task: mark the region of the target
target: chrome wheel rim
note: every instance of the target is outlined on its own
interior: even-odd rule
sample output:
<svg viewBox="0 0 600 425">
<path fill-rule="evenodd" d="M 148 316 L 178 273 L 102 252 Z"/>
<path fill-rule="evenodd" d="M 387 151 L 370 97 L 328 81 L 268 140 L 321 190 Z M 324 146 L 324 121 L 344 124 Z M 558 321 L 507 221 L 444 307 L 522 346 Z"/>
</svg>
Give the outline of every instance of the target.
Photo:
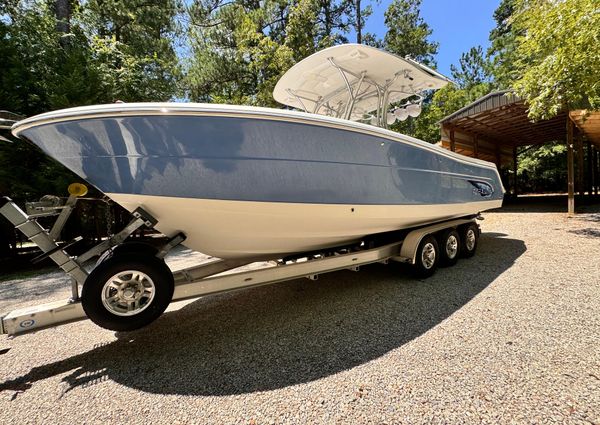
<svg viewBox="0 0 600 425">
<path fill-rule="evenodd" d="M 451 259 L 455 258 L 458 252 L 458 240 L 456 236 L 452 234 L 447 238 L 446 243 L 446 251 L 447 257 Z"/>
<path fill-rule="evenodd" d="M 435 248 L 433 244 L 431 242 L 424 244 L 421 257 L 423 267 L 427 269 L 431 269 L 435 263 L 436 255 Z"/>
<path fill-rule="evenodd" d="M 474 249 L 475 245 L 476 237 L 475 233 L 473 229 L 469 229 L 466 234 L 466 247 L 468 251 L 472 251 Z"/>
<path fill-rule="evenodd" d="M 135 270 L 125 270 L 114 275 L 105 283 L 101 295 L 102 303 L 107 310 L 111 313 L 120 316 L 132 316 L 140 313 L 150 306 L 155 295 L 156 289 L 153 280 L 145 273 Z"/>
</svg>

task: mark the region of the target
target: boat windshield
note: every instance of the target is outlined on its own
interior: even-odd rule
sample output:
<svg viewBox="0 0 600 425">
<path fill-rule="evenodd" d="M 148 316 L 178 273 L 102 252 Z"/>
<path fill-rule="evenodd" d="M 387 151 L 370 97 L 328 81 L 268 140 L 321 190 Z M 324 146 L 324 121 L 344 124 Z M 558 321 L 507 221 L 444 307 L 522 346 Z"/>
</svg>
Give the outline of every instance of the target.
<svg viewBox="0 0 600 425">
<path fill-rule="evenodd" d="M 365 122 L 386 128 L 397 119 L 402 120 L 419 114 L 424 91 L 440 89 L 451 80 L 432 69 L 408 58 L 402 58 L 372 47 L 358 44 L 344 44 L 325 49 L 306 58 L 295 65 L 278 81 L 273 94 L 275 100 L 287 106 L 300 109 L 306 112 Z M 390 105 L 396 105 L 395 110 L 390 112 Z"/>
</svg>

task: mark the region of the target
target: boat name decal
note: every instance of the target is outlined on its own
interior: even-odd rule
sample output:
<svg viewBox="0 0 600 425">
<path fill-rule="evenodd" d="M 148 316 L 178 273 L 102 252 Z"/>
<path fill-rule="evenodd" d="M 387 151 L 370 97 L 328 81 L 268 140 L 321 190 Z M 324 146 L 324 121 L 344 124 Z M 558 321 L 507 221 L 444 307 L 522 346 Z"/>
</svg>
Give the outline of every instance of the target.
<svg viewBox="0 0 600 425">
<path fill-rule="evenodd" d="M 494 192 L 494 191 L 493 187 L 489 184 L 484 182 L 478 181 L 469 180 L 470 183 L 474 186 L 473 191 L 474 194 L 479 195 L 486 198 L 491 197 Z"/>
</svg>

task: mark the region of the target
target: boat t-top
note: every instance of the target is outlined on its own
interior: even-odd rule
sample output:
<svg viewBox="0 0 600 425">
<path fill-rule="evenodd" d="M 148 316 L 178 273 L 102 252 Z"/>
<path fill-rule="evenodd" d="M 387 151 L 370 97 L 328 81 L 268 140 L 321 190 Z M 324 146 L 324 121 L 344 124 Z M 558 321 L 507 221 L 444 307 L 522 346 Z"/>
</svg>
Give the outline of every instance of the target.
<svg viewBox="0 0 600 425">
<path fill-rule="evenodd" d="M 279 81 L 274 90 L 274 99 L 282 104 L 311 113 L 357 121 L 366 122 L 385 129 L 397 119 L 404 120 L 409 116 L 418 116 L 424 91 L 441 89 L 449 82 L 447 78 L 430 68 L 408 58 L 404 59 L 377 49 L 355 44 L 346 44 L 323 50 L 303 60 L 290 69 Z M 390 105 L 395 105 L 394 113 L 389 112 Z M 411 98 L 410 102 L 404 100 Z"/>
</svg>

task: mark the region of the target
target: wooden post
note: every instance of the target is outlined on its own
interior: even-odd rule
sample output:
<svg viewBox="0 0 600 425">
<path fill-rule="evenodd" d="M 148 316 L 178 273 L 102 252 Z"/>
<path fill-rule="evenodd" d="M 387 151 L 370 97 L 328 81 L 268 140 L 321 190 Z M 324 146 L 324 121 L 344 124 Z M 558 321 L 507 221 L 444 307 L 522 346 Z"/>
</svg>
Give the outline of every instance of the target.
<svg viewBox="0 0 600 425">
<path fill-rule="evenodd" d="M 518 167 L 518 163 L 517 146 L 513 147 L 513 195 L 516 197 L 518 194 L 518 180 L 517 175 Z"/>
<path fill-rule="evenodd" d="M 596 194 L 600 194 L 600 148 L 597 147 L 595 150 L 596 164 L 596 174 L 595 172 L 596 178 Z"/>
<path fill-rule="evenodd" d="M 474 158 L 478 158 L 478 138 L 477 136 L 473 136 L 473 152 Z"/>
<path fill-rule="evenodd" d="M 503 184 L 505 187 L 509 185 L 508 184 L 502 177 L 501 162 L 501 155 L 499 145 L 496 144 L 495 149 L 495 161 L 497 168 L 499 174 Z"/>
<path fill-rule="evenodd" d="M 595 193 L 597 196 L 600 191 L 600 153 L 597 147 L 594 150 L 594 156 L 595 160 L 594 164 L 595 170 Z"/>
<path fill-rule="evenodd" d="M 593 162 L 593 166 L 592 166 L 594 178 L 594 194 L 597 195 L 600 189 L 600 168 L 598 163 L 599 155 L 600 157 L 598 150 L 599 149 L 594 146 L 592 146 Z"/>
<path fill-rule="evenodd" d="M 579 195 L 583 195 L 585 192 L 584 169 L 584 156 L 583 143 L 581 135 L 578 131 L 574 139 L 576 144 L 577 152 L 577 183 L 576 188 Z"/>
<path fill-rule="evenodd" d="M 588 140 L 586 144 L 587 158 L 587 167 L 586 188 L 589 196 L 591 197 L 593 193 L 594 176 L 593 169 L 593 154 L 591 142 Z"/>
<path fill-rule="evenodd" d="M 454 132 L 454 128 L 451 128 L 449 132 L 450 144 L 450 148 L 452 152 L 455 152 L 455 143 Z"/>
<path fill-rule="evenodd" d="M 574 189 L 574 172 L 573 129 L 573 124 L 569 117 L 567 117 L 566 130 L 567 128 L 567 161 L 568 183 L 568 215 L 571 216 L 575 214 Z"/>
</svg>

